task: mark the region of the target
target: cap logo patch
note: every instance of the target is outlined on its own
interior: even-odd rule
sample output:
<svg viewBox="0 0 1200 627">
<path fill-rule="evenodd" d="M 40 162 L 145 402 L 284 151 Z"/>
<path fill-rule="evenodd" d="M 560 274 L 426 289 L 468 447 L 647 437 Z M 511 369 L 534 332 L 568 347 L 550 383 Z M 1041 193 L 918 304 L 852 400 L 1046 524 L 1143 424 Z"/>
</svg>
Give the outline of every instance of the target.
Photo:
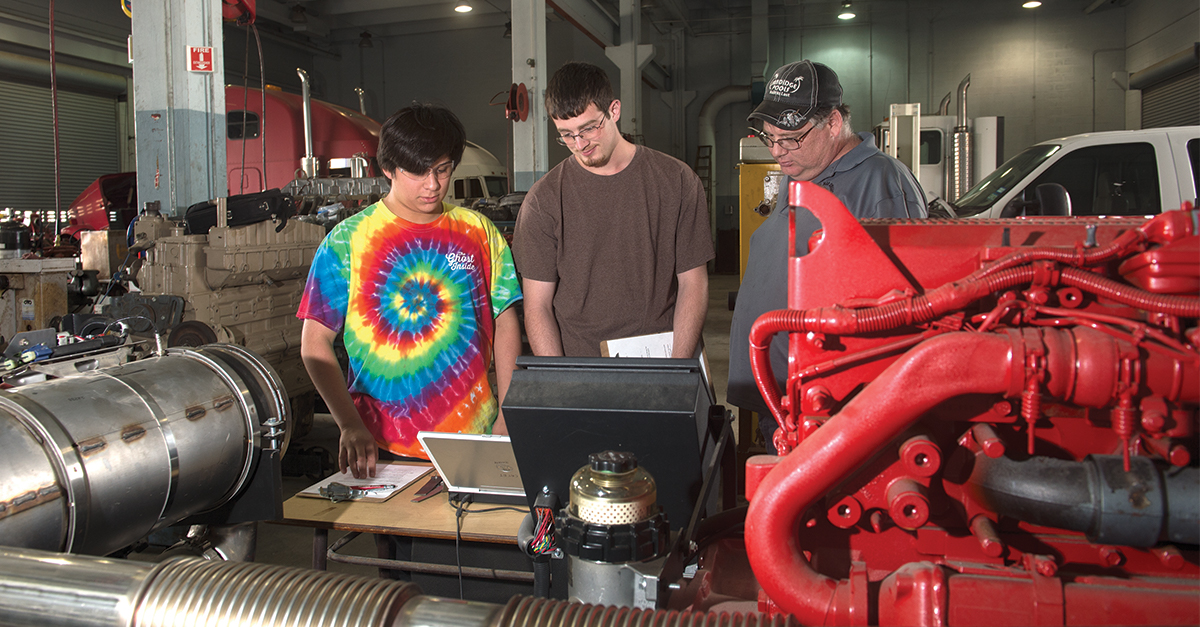
<svg viewBox="0 0 1200 627">
<path fill-rule="evenodd" d="M 804 117 L 797 111 L 793 109 L 781 112 L 777 118 L 778 122 L 777 126 L 781 128 L 792 129 L 798 128 L 805 123 Z"/>
<path fill-rule="evenodd" d="M 789 97 L 801 88 L 804 77 L 798 77 L 794 80 L 788 80 L 780 78 L 772 80 L 768 85 L 766 90 L 768 95 L 779 98 L 785 98 Z"/>
</svg>

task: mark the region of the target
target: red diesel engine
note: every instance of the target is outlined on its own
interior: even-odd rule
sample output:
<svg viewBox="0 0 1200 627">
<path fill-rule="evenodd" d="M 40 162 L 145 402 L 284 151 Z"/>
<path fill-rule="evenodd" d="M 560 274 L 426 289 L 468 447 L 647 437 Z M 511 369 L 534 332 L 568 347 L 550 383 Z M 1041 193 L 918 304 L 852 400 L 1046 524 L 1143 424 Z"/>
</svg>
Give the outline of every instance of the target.
<svg viewBox="0 0 1200 627">
<path fill-rule="evenodd" d="M 1147 218 L 1036 218 L 1005 220 L 856 221 L 831 193 L 809 183 L 794 183 L 790 204 L 809 208 L 823 223 L 823 237 L 807 256 L 789 258 L 788 309 L 760 317 L 750 336 L 756 380 L 781 426 L 775 441 L 782 456 L 754 457 L 747 466 L 746 552 L 761 589 L 760 606 L 814 625 L 1003 625 L 1200 624 L 1200 473 L 1197 468 L 1200 385 L 1200 213 L 1190 208 Z M 790 333 L 787 389 L 777 391 L 766 348 L 776 333 Z"/>
</svg>

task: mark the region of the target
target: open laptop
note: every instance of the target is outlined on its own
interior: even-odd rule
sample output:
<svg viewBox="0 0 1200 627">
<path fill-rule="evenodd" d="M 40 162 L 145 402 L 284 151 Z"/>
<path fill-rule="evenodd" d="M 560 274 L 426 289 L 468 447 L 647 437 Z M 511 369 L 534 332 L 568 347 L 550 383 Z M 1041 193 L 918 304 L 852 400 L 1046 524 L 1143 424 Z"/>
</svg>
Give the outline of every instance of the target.
<svg viewBox="0 0 1200 627">
<path fill-rule="evenodd" d="M 418 432 L 418 438 L 452 497 L 469 497 L 473 502 L 480 502 L 525 505 L 526 497 L 509 437 L 498 435 L 446 433 L 427 431 Z"/>
</svg>

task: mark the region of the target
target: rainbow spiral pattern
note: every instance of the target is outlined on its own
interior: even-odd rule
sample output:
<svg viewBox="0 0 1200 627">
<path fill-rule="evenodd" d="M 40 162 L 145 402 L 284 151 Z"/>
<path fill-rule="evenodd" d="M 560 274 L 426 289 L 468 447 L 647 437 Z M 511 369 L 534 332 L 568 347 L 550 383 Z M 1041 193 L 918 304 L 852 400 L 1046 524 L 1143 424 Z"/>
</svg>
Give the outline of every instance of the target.
<svg viewBox="0 0 1200 627">
<path fill-rule="evenodd" d="M 349 389 L 359 413 L 381 447 L 403 456 L 425 457 L 415 435 L 422 430 L 479 433 L 488 431 L 499 410 L 486 374 L 491 363 L 495 316 L 521 297 L 509 249 L 493 224 L 475 212 L 447 205 L 445 214 L 429 225 L 417 225 L 397 218 L 380 202 L 338 225 L 317 250 L 298 314 L 335 329 L 344 327 L 343 338 L 349 361 Z"/>
</svg>

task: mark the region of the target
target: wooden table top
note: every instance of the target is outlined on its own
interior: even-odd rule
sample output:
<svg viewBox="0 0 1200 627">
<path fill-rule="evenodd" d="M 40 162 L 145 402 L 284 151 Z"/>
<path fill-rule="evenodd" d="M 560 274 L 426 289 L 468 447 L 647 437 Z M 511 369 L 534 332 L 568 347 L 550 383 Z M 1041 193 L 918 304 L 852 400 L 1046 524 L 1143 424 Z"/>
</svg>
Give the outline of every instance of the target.
<svg viewBox="0 0 1200 627">
<path fill-rule="evenodd" d="M 327 499 L 296 495 L 283 503 L 284 517 L 279 523 L 325 529 L 353 531 L 436 539 L 454 539 L 456 534 L 456 512 L 445 491 L 418 503 L 411 502 L 417 491 L 429 480 L 430 474 L 420 478 L 384 502 L 348 501 L 333 503 Z M 501 506 L 483 503 L 469 503 L 461 520 L 461 538 L 466 541 L 516 544 L 516 535 L 522 520 L 527 512 L 507 508 L 489 511 Z M 390 462 L 411 465 L 430 465 L 411 462 Z"/>
</svg>

